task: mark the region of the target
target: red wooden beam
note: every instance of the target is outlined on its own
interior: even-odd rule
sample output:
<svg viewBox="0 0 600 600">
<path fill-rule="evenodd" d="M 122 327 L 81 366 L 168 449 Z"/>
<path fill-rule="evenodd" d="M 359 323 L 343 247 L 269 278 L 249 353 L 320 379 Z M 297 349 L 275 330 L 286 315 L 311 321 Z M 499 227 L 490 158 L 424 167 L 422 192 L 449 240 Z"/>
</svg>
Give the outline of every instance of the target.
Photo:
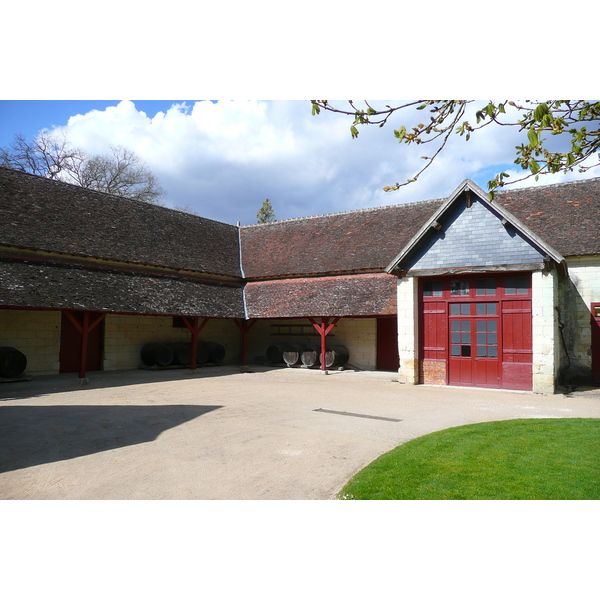
<svg viewBox="0 0 600 600">
<path fill-rule="evenodd" d="M 182 319 L 184 323 L 191 332 L 191 347 L 190 370 L 195 371 L 197 366 L 196 364 L 197 356 L 197 342 L 199 334 L 204 328 L 210 318 L 204 318 L 201 324 L 198 326 L 198 317 L 196 316 L 192 317 L 192 322 L 188 321 L 188 317 L 182 316 Z"/>
<path fill-rule="evenodd" d="M 247 366 L 247 339 L 249 330 L 253 327 L 257 320 L 258 319 L 239 319 L 235 318 L 234 321 L 240 330 L 242 335 L 242 367 Z"/>
<path fill-rule="evenodd" d="M 334 317 L 330 323 L 328 318 L 322 317 L 320 326 L 314 318 L 308 318 L 311 323 L 321 337 L 321 370 L 326 371 L 326 337 L 339 321 L 341 317 Z"/>
<path fill-rule="evenodd" d="M 89 334 L 106 316 L 108 312 L 101 312 L 97 318 L 90 323 L 90 315 L 92 311 L 82 311 L 83 313 L 82 323 L 80 323 L 71 310 L 65 309 L 63 311 L 67 317 L 73 324 L 77 330 L 81 335 L 79 370 L 79 378 L 81 379 L 85 378 L 88 347 L 88 342 Z"/>
</svg>

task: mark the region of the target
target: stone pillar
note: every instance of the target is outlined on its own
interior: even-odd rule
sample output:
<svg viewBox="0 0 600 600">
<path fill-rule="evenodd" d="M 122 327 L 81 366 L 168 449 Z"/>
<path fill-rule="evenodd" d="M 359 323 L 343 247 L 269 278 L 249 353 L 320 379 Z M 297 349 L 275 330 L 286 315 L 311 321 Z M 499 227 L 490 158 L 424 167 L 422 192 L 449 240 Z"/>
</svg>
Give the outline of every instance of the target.
<svg viewBox="0 0 600 600">
<path fill-rule="evenodd" d="M 558 294 L 557 275 L 555 270 L 548 272 L 532 272 L 532 331 L 533 393 L 554 394 L 555 386 L 560 354 L 558 321 L 555 306 L 557 306 Z"/>
<path fill-rule="evenodd" d="M 397 289 L 398 333 L 399 363 L 400 362 L 398 379 L 400 383 L 413 384 L 419 383 L 418 326 L 418 279 L 413 277 L 398 278 Z"/>
</svg>

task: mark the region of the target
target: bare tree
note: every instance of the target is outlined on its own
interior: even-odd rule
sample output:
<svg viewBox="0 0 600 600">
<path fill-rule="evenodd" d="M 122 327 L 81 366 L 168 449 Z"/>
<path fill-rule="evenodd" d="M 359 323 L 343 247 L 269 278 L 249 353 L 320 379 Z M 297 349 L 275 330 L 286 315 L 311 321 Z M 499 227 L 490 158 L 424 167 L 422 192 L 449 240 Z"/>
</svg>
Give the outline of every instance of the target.
<svg viewBox="0 0 600 600">
<path fill-rule="evenodd" d="M 85 158 L 85 154 L 79 149 L 70 147 L 65 137 L 49 136 L 46 132 L 41 132 L 34 140 L 29 143 L 22 134 L 15 135 L 14 140 L 8 148 L 0 148 L 0 165 L 52 179 L 61 179 L 61 174 L 70 173 L 78 169 Z"/>
<path fill-rule="evenodd" d="M 157 204 L 164 195 L 164 191 L 159 184 L 157 179 L 134 151 L 120 146 L 111 146 L 110 154 L 89 156 L 82 149 L 71 147 L 65 136 L 61 137 L 42 132 L 30 143 L 20 134 L 16 135 L 14 140 L 8 148 L 0 148 L 0 165 L 49 178 L 76 184 L 86 188 Z"/>
<path fill-rule="evenodd" d="M 111 155 L 96 155 L 87 158 L 77 165 L 77 169 L 70 173 L 77 184 L 87 188 L 157 204 L 164 193 L 156 178 L 134 152 L 121 146 L 110 146 Z"/>
</svg>

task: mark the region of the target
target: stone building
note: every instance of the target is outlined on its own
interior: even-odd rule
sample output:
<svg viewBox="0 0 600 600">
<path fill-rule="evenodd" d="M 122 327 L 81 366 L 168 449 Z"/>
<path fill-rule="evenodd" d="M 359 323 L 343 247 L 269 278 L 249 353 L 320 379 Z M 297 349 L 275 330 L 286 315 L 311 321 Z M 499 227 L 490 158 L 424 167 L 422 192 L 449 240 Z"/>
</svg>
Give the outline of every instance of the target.
<svg viewBox="0 0 600 600">
<path fill-rule="evenodd" d="M 268 347 L 295 344 L 320 348 L 334 344 L 347 348 L 351 368 L 398 371 L 400 382 L 531 390 L 540 393 L 553 393 L 557 385 L 600 382 L 600 179 L 499 192 L 491 202 L 487 194 L 467 180 L 447 198 L 239 227 L 158 206 L 112 196 L 0 167 L 0 345 L 17 348 L 26 355 L 29 375 L 139 368 L 141 349 L 150 342 L 217 342 L 225 348 L 224 362 L 241 365 L 264 359 Z"/>
</svg>

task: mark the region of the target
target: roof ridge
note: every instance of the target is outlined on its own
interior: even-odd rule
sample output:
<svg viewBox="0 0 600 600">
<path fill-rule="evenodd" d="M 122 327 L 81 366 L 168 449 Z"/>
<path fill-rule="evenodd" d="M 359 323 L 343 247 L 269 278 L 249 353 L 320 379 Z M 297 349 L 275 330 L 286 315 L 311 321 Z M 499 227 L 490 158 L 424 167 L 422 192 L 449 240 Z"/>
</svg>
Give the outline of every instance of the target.
<svg viewBox="0 0 600 600">
<path fill-rule="evenodd" d="M 386 205 L 375 207 L 370 207 L 337 212 L 299 217 L 295 217 L 273 221 L 265 223 L 258 223 L 239 226 L 243 228 L 270 226 L 293 221 L 297 221 L 350 214 L 371 212 L 415 205 L 422 205 L 428 203 L 442 202 L 445 198 L 438 198 L 436 199 L 432 199 L 408 202 L 390 205 Z"/>
</svg>

